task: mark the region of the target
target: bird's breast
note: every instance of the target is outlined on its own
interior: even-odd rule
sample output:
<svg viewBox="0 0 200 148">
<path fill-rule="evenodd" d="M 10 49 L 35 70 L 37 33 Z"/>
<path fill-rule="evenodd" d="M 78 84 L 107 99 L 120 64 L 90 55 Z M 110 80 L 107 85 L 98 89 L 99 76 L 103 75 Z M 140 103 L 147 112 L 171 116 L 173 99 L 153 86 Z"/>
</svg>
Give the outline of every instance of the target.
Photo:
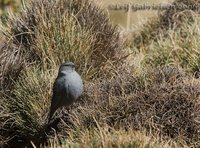
<svg viewBox="0 0 200 148">
<path fill-rule="evenodd" d="M 82 94 L 83 90 L 83 85 L 82 80 L 79 74 L 75 72 L 74 72 L 72 73 L 71 73 L 65 76 L 65 84 L 67 87 L 69 94 L 70 95 L 75 99 L 76 99 Z"/>
</svg>

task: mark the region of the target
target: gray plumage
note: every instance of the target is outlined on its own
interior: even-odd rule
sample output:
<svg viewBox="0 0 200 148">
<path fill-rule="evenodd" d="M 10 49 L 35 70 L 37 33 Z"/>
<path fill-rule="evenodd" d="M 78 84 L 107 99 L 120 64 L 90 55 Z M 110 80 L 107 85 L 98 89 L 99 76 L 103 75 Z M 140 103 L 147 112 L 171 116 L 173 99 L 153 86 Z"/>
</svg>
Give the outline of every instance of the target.
<svg viewBox="0 0 200 148">
<path fill-rule="evenodd" d="M 81 78 L 79 74 L 75 71 L 75 67 L 74 63 L 70 62 L 66 62 L 66 63 L 61 64 L 60 69 L 59 67 L 58 75 L 54 83 L 53 88 L 53 93 L 50 110 L 49 115 L 48 123 L 49 123 L 54 113 L 58 108 L 63 106 L 67 106 L 71 105 L 74 101 L 78 99 L 78 97 L 82 94 L 83 90 L 83 83 Z"/>
</svg>

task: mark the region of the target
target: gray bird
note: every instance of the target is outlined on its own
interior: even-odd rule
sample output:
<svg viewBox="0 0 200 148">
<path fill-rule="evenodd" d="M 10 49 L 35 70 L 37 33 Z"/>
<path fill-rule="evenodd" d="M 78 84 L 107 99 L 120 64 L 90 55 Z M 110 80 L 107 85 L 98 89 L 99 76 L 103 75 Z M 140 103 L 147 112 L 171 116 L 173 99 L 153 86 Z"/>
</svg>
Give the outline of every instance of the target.
<svg viewBox="0 0 200 148">
<path fill-rule="evenodd" d="M 48 122 L 49 124 L 52 117 L 56 110 L 60 107 L 67 106 L 71 105 L 74 101 L 78 99 L 79 98 L 83 91 L 83 83 L 81 78 L 79 74 L 75 71 L 75 67 L 74 63 L 70 62 L 66 62 L 66 63 L 61 64 L 60 69 L 59 67 L 58 75 L 54 83 L 53 88 L 53 93 L 50 110 L 49 115 Z"/>
</svg>

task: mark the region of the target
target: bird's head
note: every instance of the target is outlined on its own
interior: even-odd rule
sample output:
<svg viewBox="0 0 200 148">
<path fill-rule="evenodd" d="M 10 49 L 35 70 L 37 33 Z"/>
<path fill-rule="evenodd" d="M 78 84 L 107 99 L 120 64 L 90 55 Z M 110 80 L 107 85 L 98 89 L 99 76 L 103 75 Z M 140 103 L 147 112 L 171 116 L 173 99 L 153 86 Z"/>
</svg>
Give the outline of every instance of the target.
<svg viewBox="0 0 200 148">
<path fill-rule="evenodd" d="M 75 64 L 71 62 L 66 62 L 62 64 L 61 63 L 59 70 L 59 75 L 61 73 L 70 72 L 75 70 Z"/>
</svg>

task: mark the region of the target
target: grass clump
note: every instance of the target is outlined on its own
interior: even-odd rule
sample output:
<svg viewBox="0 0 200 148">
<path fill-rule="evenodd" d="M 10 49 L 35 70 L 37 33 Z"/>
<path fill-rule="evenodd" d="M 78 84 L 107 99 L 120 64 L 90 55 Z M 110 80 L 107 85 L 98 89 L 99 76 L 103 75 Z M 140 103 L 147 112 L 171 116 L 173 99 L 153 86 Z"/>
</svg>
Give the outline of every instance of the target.
<svg viewBox="0 0 200 148">
<path fill-rule="evenodd" d="M 198 28 L 199 30 L 199 17 L 197 17 L 197 22 L 190 26 L 185 26 L 179 29 L 175 30 L 169 30 L 168 32 L 170 36 L 171 37 L 164 40 L 160 40 L 157 42 L 153 42 L 153 43 L 148 50 L 143 62 L 143 64 L 147 65 L 151 67 L 155 67 L 165 65 L 178 65 L 184 69 L 186 71 L 192 74 L 198 73 L 199 71 L 199 45 L 197 40 L 195 39 L 199 37 Z"/>
<path fill-rule="evenodd" d="M 110 69 L 105 73 L 105 66 L 107 62 L 113 67 L 113 62 L 119 61 L 120 57 L 116 56 L 116 53 L 121 49 L 122 45 L 119 38 L 119 32 L 117 27 L 112 26 L 104 12 L 91 2 L 86 0 L 80 1 L 61 1 L 63 0 L 43 1 L 38 0 L 36 1 L 27 2 L 18 16 L 14 16 L 10 18 L 4 31 L 5 37 L 9 42 L 5 47 L 1 47 L 1 58 L 2 56 L 1 65 L 2 85 L 7 83 L 2 82 L 5 80 L 9 80 L 9 76 L 18 76 L 21 69 L 16 70 L 16 67 L 23 67 L 23 62 L 18 61 L 25 61 L 31 63 L 36 62 L 43 67 L 49 68 L 53 65 L 58 65 L 63 62 L 68 60 L 73 61 L 86 79 L 96 78 L 104 74 L 106 75 L 110 74 Z M 13 54 L 16 58 L 11 58 Z"/>
<path fill-rule="evenodd" d="M 142 30 L 139 31 L 135 36 L 133 41 L 134 45 L 133 46 L 143 47 L 143 46 L 151 44 L 153 41 L 157 41 L 161 39 L 169 38 L 170 37 L 168 33 L 169 30 L 174 30 L 179 29 L 186 24 L 187 24 L 188 27 L 193 24 L 196 20 L 196 15 L 194 14 L 199 14 L 200 2 L 199 0 L 195 1 L 196 0 L 176 0 L 171 4 L 169 4 L 170 8 L 165 11 L 159 13 L 159 14 L 158 18 L 154 19 L 154 21 L 150 21 L 143 26 Z M 184 28 L 180 30 L 184 31 Z"/>
<path fill-rule="evenodd" d="M 12 89 L 1 96 L 3 100 L 1 103 L 5 106 L 7 114 L 11 114 L 13 116 L 7 116 L 7 118 L 1 117 L 2 121 L 1 123 L 2 129 L 2 136 L 10 139 L 10 141 L 14 141 L 15 144 L 19 146 L 25 142 L 32 140 L 36 143 L 44 141 L 45 135 L 45 129 L 44 124 L 45 122 L 49 99 L 51 94 L 51 87 L 53 82 L 53 78 L 55 78 L 55 73 L 51 70 L 43 71 L 37 67 L 30 66 L 24 69 L 19 78 L 17 82 L 14 82 Z M 16 141 L 21 141 L 19 143 Z M 13 143 L 9 143 L 12 145 Z"/>
<path fill-rule="evenodd" d="M 100 147 L 130 147 L 134 148 L 153 147 L 170 147 L 177 146 L 175 142 L 171 141 L 165 142 L 162 139 L 158 140 L 159 138 L 158 139 L 154 141 L 154 138 L 150 136 L 146 136 L 145 132 L 137 132 L 133 130 L 125 131 L 126 130 L 121 130 L 109 129 L 105 127 L 99 127 L 101 128 L 96 128 L 92 130 L 94 131 L 88 130 L 84 130 L 79 133 L 79 137 L 75 136 L 78 134 L 75 132 L 70 134 L 69 138 L 67 139 L 68 140 L 64 139 L 61 146 L 59 143 L 57 137 L 54 137 L 54 139 L 51 139 L 49 146 L 50 147 Z"/>
<path fill-rule="evenodd" d="M 106 83 L 102 81 L 98 83 L 86 85 L 87 89 L 85 92 L 85 96 L 81 99 L 80 104 L 78 103 L 67 112 L 63 120 L 66 124 L 62 125 L 60 129 L 64 128 L 69 129 L 64 132 L 75 131 L 83 129 L 87 129 L 92 130 L 93 128 L 106 127 L 111 127 L 117 130 L 123 129 L 127 131 L 134 130 L 138 130 L 142 131 L 146 129 L 148 133 L 162 137 L 166 140 L 173 139 L 182 145 L 199 146 L 199 134 L 198 132 L 200 125 L 198 121 L 199 115 L 198 101 L 200 92 L 199 83 L 192 78 L 187 76 L 176 67 L 166 67 L 157 69 L 146 76 L 145 88 L 140 88 L 135 84 L 141 84 L 138 79 L 130 78 L 127 80 L 118 81 L 120 77 Z M 62 134 L 66 136 L 66 133 Z"/>
<path fill-rule="evenodd" d="M 2 46 L 0 50 L 1 57 L 0 64 L 2 68 L 1 71 L 1 94 L 2 102 L 0 102 L 6 106 L 5 112 L 13 116 L 1 116 L 0 123 L 2 128 L 1 137 L 5 145 L 7 140 L 9 145 L 21 144 L 32 141 L 36 143 L 44 142 L 46 137 L 45 134 L 44 120 L 48 109 L 51 96 L 52 84 L 49 80 L 54 80 L 58 67 L 61 63 L 68 60 L 75 63 L 79 72 L 83 78 L 90 80 L 94 78 L 111 75 L 110 70 L 105 71 L 103 67 L 109 63 L 112 67 L 114 62 L 117 62 L 118 57 L 115 55 L 122 46 L 119 37 L 118 29 L 110 24 L 109 20 L 102 10 L 100 9 L 91 2 L 86 0 L 80 1 L 73 1 L 55 0 L 51 1 L 45 0 L 39 0 L 35 1 L 31 1 L 24 5 L 20 15 L 11 17 L 4 32 L 5 38 L 9 42 L 5 42 L 5 46 Z M 93 17 L 93 20 L 88 20 Z"/>
<path fill-rule="evenodd" d="M 141 63 L 141 67 L 143 68 L 143 71 L 146 71 L 146 67 L 151 69 L 159 66 L 170 65 L 177 65 L 184 69 L 185 71 L 194 75 L 198 78 L 199 76 L 199 44 L 197 38 L 199 38 L 199 20 L 200 22 L 199 14 L 200 2 L 198 1 L 186 0 L 182 1 L 176 0 L 171 4 L 172 8 L 165 11 L 159 15 L 158 20 L 147 23 L 142 30 L 137 34 L 136 32 L 133 44 L 134 48 L 132 49 L 138 51 L 144 55 L 144 57 Z"/>
<path fill-rule="evenodd" d="M 78 1 L 75 0 L 69 1 L 56 0 L 52 1 L 41 1 L 37 0 L 30 3 L 30 7 L 26 7 L 22 13 L 20 17 L 17 17 L 10 20 L 10 26 L 11 30 L 10 33 L 13 38 L 13 42 L 18 46 L 22 46 L 25 51 L 21 51 L 27 54 L 29 53 L 28 59 L 36 60 L 44 65 L 50 65 L 54 63 L 60 64 L 64 59 L 74 61 L 78 65 L 79 69 L 87 69 L 83 72 L 88 73 L 88 69 L 92 69 L 94 70 L 87 75 L 91 77 L 96 77 L 97 73 L 105 63 L 109 61 L 111 63 L 115 62 L 119 60 L 119 58 L 115 56 L 117 51 L 121 48 L 121 43 L 119 37 L 119 33 L 118 29 L 110 24 L 109 20 L 102 10 L 101 10 L 91 2 L 86 0 Z M 81 68 L 80 65 L 85 65 Z"/>
</svg>

